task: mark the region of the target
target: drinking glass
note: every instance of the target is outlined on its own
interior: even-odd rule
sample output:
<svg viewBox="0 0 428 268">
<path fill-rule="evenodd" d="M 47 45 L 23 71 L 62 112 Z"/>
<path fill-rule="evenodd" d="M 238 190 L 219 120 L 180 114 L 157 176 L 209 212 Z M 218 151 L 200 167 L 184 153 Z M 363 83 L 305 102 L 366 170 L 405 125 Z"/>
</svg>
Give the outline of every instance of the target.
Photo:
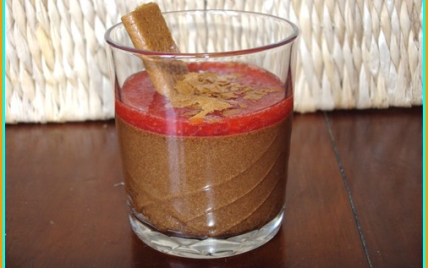
<svg viewBox="0 0 428 268">
<path fill-rule="evenodd" d="M 236 255 L 256 248 L 268 242 L 280 229 L 284 213 L 290 139 L 292 124 L 293 97 L 298 31 L 296 25 L 282 18 L 253 12 L 217 10 L 167 12 L 162 14 L 180 51 L 176 53 L 139 50 L 134 47 L 122 23 L 112 26 L 105 34 L 108 49 L 111 83 L 115 93 L 115 115 L 129 209 L 129 218 L 133 231 L 147 245 L 164 253 L 191 258 L 216 258 Z M 210 100 L 218 97 L 227 102 L 229 108 L 205 112 L 199 108 L 203 104 L 175 107 L 169 99 L 157 91 L 151 78 L 155 71 L 147 71 L 149 63 L 159 66 L 185 65 L 190 74 L 208 76 L 201 85 L 190 79 L 187 85 L 202 91 L 211 87 Z M 163 68 L 160 73 L 168 76 L 168 68 Z M 219 93 L 215 91 L 217 85 L 223 90 Z M 172 67 L 170 77 L 175 75 Z"/>
</svg>

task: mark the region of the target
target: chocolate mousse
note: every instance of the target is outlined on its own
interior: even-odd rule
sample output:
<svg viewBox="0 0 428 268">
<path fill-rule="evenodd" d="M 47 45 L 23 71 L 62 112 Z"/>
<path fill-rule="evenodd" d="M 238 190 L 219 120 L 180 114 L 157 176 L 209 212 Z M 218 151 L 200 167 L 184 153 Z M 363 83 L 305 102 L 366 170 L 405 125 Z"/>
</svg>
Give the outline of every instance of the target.
<svg viewBox="0 0 428 268">
<path fill-rule="evenodd" d="M 154 230 L 183 237 L 202 238 L 212 237 L 219 238 L 236 236 L 262 227 L 279 215 L 284 205 L 291 127 L 292 99 L 291 81 L 281 82 L 275 75 L 245 63 L 227 62 L 186 63 L 175 60 L 159 62 L 141 54 L 146 70 L 132 76 L 116 91 L 121 93 L 116 98 L 116 120 L 121 150 L 126 189 L 131 209 L 135 217 Z M 140 49 L 179 52 L 169 33 L 163 34 L 167 29 L 157 5 L 149 4 L 142 7 L 122 19 L 136 47 Z M 158 36 L 155 42 L 150 42 L 153 36 Z"/>
<path fill-rule="evenodd" d="M 284 206 L 289 148 L 289 139 L 291 131 L 291 117 L 287 118 L 277 124 L 247 133 L 223 136 L 207 137 L 167 136 L 140 129 L 117 117 L 117 127 L 119 135 L 126 183 L 126 189 L 131 201 L 131 206 L 144 217 L 145 223 L 162 232 L 171 232 L 182 236 L 197 237 L 224 237 L 238 235 L 261 227 L 277 216 Z"/>
</svg>

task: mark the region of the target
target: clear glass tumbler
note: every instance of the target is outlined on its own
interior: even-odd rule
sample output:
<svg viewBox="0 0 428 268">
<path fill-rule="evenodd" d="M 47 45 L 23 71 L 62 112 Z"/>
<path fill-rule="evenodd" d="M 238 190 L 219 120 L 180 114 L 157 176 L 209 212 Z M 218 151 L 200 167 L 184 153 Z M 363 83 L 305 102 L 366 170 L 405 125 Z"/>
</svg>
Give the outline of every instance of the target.
<svg viewBox="0 0 428 268">
<path fill-rule="evenodd" d="M 298 28 L 289 21 L 273 16 L 249 12 L 209 10 L 168 12 L 163 14 L 172 35 L 181 53 L 168 53 L 135 49 L 123 25 L 119 23 L 108 30 L 105 37 L 107 43 L 112 85 L 115 91 L 115 112 L 126 190 L 130 212 L 129 217 L 132 228 L 139 238 L 154 249 L 169 254 L 193 258 L 216 258 L 235 255 L 257 248 L 272 239 L 281 226 L 284 210 L 292 118 L 296 52 L 296 41 L 298 37 Z M 163 76 L 175 68 L 164 68 L 178 63 L 189 71 L 188 76 L 175 79 L 175 90 L 181 89 L 183 95 L 190 88 L 194 95 L 185 95 L 189 98 L 178 105 L 159 93 L 146 69 L 148 62 L 162 66 Z M 213 101 L 216 105 L 221 104 L 221 108 L 212 108 Z"/>
</svg>

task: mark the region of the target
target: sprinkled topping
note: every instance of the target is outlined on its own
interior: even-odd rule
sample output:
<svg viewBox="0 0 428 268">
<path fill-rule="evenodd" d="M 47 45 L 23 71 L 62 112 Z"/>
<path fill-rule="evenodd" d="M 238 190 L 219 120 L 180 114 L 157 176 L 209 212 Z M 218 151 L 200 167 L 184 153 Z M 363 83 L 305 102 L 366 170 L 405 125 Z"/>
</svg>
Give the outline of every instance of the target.
<svg viewBox="0 0 428 268">
<path fill-rule="evenodd" d="M 178 93 L 170 99 L 172 106 L 179 108 L 190 107 L 196 110 L 188 114 L 193 116 L 191 119 L 201 118 L 215 111 L 223 111 L 223 115 L 227 116 L 237 114 L 248 105 L 237 101 L 238 97 L 246 100 L 257 101 L 264 97 L 267 93 L 283 90 L 278 87 L 274 88 L 260 89 L 256 89 L 247 84 L 240 83 L 238 74 L 221 75 L 209 72 L 190 72 L 182 77 L 182 79 L 178 80 L 175 85 L 175 89 Z"/>
</svg>

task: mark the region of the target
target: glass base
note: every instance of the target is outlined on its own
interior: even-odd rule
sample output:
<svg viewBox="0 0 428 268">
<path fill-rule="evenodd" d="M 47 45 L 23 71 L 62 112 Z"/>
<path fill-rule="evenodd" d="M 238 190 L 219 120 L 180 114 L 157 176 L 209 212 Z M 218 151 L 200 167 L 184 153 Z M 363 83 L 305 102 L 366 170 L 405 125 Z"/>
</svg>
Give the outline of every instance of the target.
<svg viewBox="0 0 428 268">
<path fill-rule="evenodd" d="M 254 249 L 261 246 L 266 243 L 274 237 L 280 229 L 284 213 L 282 209 L 281 211 L 275 218 L 260 229 L 252 231 L 236 236 L 223 239 L 210 238 L 204 239 L 195 239 L 170 236 L 161 233 L 152 229 L 141 221 L 131 213 L 129 217 L 132 228 L 136 235 L 146 244 L 154 249 L 167 254 L 190 258 L 202 259 L 219 258 L 237 255 Z"/>
</svg>

